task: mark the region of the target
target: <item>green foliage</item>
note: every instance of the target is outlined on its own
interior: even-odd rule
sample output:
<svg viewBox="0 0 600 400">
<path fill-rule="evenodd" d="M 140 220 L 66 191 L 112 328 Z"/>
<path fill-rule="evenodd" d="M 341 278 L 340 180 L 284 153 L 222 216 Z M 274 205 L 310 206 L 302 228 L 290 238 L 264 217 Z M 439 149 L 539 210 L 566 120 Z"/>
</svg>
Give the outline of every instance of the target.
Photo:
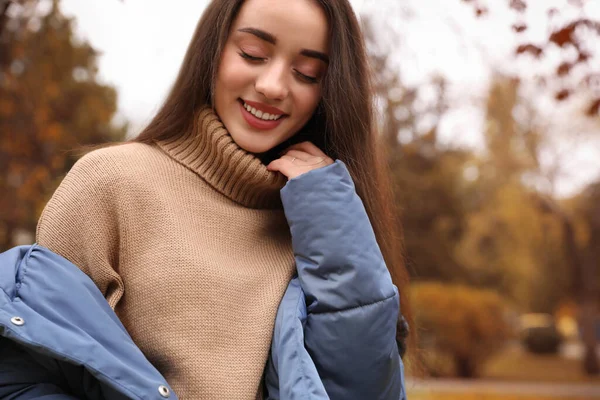
<svg viewBox="0 0 600 400">
<path fill-rule="evenodd" d="M 467 286 L 437 283 L 418 283 L 411 287 L 410 296 L 421 338 L 424 354 L 431 353 L 451 359 L 454 364 L 456 374 L 462 377 L 475 377 L 484 363 L 500 349 L 512 333 L 507 317 L 508 308 L 504 300 L 494 291 L 471 288 Z M 426 357 L 425 363 L 428 368 Z"/>
</svg>

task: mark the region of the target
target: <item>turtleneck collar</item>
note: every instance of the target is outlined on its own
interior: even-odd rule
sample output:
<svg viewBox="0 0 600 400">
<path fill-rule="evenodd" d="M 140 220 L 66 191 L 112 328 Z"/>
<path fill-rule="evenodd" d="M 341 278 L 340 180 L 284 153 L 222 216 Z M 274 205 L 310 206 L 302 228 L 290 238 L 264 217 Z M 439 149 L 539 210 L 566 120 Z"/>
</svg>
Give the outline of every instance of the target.
<svg viewBox="0 0 600 400">
<path fill-rule="evenodd" d="M 285 177 L 279 173 L 268 171 L 265 165 L 255 156 L 239 147 L 234 141 L 218 117 L 211 108 L 206 107 L 196 114 L 193 128 L 180 137 L 156 142 L 158 146 L 178 162 L 195 172 L 218 191 L 232 200 L 246 207 L 260 209 L 281 208 L 280 190 L 286 183 Z"/>
</svg>

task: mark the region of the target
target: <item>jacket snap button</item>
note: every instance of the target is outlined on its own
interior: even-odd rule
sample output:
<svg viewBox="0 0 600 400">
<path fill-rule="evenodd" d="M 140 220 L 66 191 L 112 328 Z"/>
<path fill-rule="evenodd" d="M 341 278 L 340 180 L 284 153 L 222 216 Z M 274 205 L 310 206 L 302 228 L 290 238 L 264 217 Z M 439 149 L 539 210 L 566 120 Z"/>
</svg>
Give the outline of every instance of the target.
<svg viewBox="0 0 600 400">
<path fill-rule="evenodd" d="M 170 391 L 166 386 L 162 385 L 160 385 L 158 389 L 159 392 L 162 397 L 167 398 L 170 396 Z"/>
<path fill-rule="evenodd" d="M 25 322 L 23 318 L 15 316 L 11 318 L 11 322 L 15 325 L 20 326 L 24 325 Z"/>
</svg>

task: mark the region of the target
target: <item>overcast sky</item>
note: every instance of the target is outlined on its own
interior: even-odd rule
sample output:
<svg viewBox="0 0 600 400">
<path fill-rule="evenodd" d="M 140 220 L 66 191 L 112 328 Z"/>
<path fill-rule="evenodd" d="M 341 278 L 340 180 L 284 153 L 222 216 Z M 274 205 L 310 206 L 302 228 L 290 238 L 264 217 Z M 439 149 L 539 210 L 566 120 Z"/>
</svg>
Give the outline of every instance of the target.
<svg viewBox="0 0 600 400">
<path fill-rule="evenodd" d="M 372 14 L 379 24 L 400 33 L 398 47 L 403 50 L 396 53 L 395 58 L 404 83 L 414 86 L 426 81 L 433 73 L 443 74 L 451 83 L 454 96 L 466 104 L 460 104 L 442 123 L 442 137 L 449 143 L 477 148 L 482 142 L 481 130 L 483 117 L 479 106 L 485 94 L 490 72 L 490 65 L 499 70 L 509 70 L 514 67 L 509 54 L 514 50 L 515 41 L 511 40 L 510 27 L 516 15 L 504 6 L 508 1 L 500 0 L 488 1 L 492 18 L 476 19 L 472 9 L 459 0 L 351 0 L 356 12 Z M 61 6 L 64 13 L 77 19 L 77 32 L 103 54 L 99 61 L 100 76 L 102 80 L 117 87 L 119 94 L 119 114 L 132 123 L 132 133 L 139 129 L 155 112 L 174 79 L 196 24 L 208 1 L 204 0 L 100 0 L 62 0 Z M 560 195 L 571 194 L 600 174 L 600 141 L 563 141 L 564 173 L 557 188 Z M 546 9 L 553 4 L 561 7 L 567 0 L 530 0 L 525 17 L 530 25 L 526 35 L 533 40 L 541 40 L 546 32 Z M 585 13 L 600 19 L 600 1 L 590 1 Z M 413 18 L 404 18 L 409 12 Z"/>
</svg>

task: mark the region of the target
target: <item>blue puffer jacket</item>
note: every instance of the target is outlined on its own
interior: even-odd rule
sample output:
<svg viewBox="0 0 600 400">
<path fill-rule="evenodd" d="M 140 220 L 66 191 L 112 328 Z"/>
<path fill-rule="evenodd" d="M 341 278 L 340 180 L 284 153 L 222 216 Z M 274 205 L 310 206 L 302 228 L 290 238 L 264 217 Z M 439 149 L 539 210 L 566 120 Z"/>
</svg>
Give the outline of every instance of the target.
<svg viewBox="0 0 600 400">
<path fill-rule="evenodd" d="M 290 283 L 280 304 L 276 319 L 271 352 L 265 372 L 265 394 L 268 399 L 345 399 L 405 399 L 402 362 L 398 354 L 395 336 L 398 313 L 398 294 L 389 276 L 364 209 L 344 164 L 339 162 L 290 180 L 282 192 L 282 199 L 291 230 L 298 274 Z M 0 399 L 22 400 L 29 399 L 57 400 L 74 399 L 177 399 L 176 395 L 162 376 L 145 358 L 93 282 L 69 261 L 39 245 L 16 247 L 0 255 Z"/>
</svg>

